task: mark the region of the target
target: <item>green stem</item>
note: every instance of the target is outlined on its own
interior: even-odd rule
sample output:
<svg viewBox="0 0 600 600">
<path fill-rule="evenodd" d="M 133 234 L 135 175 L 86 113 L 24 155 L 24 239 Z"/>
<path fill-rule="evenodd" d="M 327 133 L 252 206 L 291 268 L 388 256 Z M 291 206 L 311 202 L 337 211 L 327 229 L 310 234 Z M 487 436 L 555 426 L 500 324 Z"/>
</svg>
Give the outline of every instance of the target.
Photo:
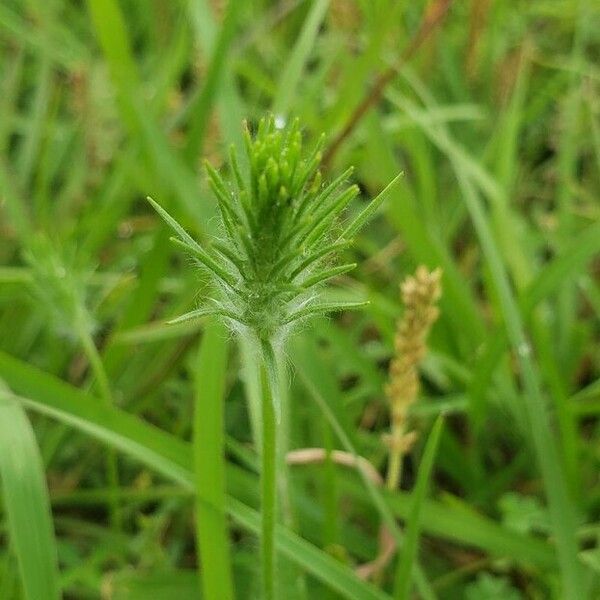
<svg viewBox="0 0 600 600">
<path fill-rule="evenodd" d="M 110 384 L 99 353 L 91 336 L 87 330 L 83 327 L 79 327 L 79 335 L 83 350 L 88 360 L 99 390 L 100 396 L 105 405 L 112 406 L 112 393 L 110 389 Z"/>
<path fill-rule="evenodd" d="M 270 342 L 262 341 L 262 359 L 260 368 L 261 382 L 262 437 L 261 504 L 262 519 L 261 526 L 262 585 L 262 600 L 275 600 L 275 550 L 274 539 L 277 509 L 276 498 L 276 426 L 274 402 L 276 390 L 276 366 L 274 362 L 273 352 Z"/>
<path fill-rule="evenodd" d="M 280 415 L 276 415 L 277 423 L 277 431 L 276 444 L 277 452 L 276 483 L 279 502 L 278 515 L 283 526 L 293 532 L 299 533 L 299 524 L 292 496 L 292 488 L 290 480 L 290 468 L 286 462 L 286 458 L 292 437 L 291 428 L 291 416 L 289 389 L 285 364 L 277 357 L 277 389 Z M 279 589 L 285 589 L 288 597 L 298 600 L 307 600 L 306 582 L 303 570 L 294 565 L 292 561 L 285 559 L 277 562 L 278 581 Z"/>
<path fill-rule="evenodd" d="M 81 344 L 84 352 L 89 362 L 90 366 L 98 387 L 101 398 L 104 404 L 109 407 L 113 405 L 113 400 L 109 382 L 101 357 L 90 333 L 85 325 L 78 322 L 76 326 Z M 119 483 L 119 475 L 118 470 L 117 455 L 114 449 L 109 449 L 106 458 L 106 469 L 108 482 L 110 493 L 110 514 L 112 527 L 116 531 L 122 530 L 122 519 L 118 495 Z"/>
<path fill-rule="evenodd" d="M 391 491 L 397 490 L 401 482 L 402 470 L 402 462 L 403 454 L 397 448 L 391 448 L 389 455 L 389 460 L 386 479 L 386 487 Z"/>
</svg>

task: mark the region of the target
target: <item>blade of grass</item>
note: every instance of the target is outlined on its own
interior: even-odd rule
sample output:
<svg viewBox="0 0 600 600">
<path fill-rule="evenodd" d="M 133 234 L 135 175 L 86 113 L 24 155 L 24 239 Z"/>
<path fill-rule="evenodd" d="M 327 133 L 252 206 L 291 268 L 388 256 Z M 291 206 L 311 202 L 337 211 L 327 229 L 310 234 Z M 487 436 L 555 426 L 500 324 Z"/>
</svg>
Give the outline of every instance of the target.
<svg viewBox="0 0 600 600">
<path fill-rule="evenodd" d="M 238 14 L 242 4 L 237 2 L 230 2 L 227 7 L 225 16 L 212 50 L 212 55 L 204 79 L 202 88 L 198 97 L 191 110 L 191 121 L 187 138 L 185 153 L 189 163 L 193 166 L 197 161 L 201 153 L 203 141 L 210 121 L 211 111 L 217 95 L 223 75 L 228 71 L 226 67 L 228 52 L 234 37 L 238 20 Z"/>
<path fill-rule="evenodd" d="M 564 283 L 566 278 L 576 278 L 600 252 L 600 221 L 590 225 L 579 233 L 569 244 L 565 245 L 560 254 L 540 271 L 525 292 L 520 303 L 527 315 L 536 305 L 555 291 L 560 285 Z"/>
<path fill-rule="evenodd" d="M 426 133 L 439 148 L 445 152 L 452 165 L 458 179 L 480 188 L 490 201 L 489 219 L 490 223 L 489 230 L 497 236 L 495 244 L 499 256 L 507 263 L 507 276 L 511 275 L 518 290 L 522 289 L 531 279 L 530 266 L 532 260 L 524 251 L 524 244 L 517 234 L 522 228 L 516 214 L 509 206 L 506 192 L 498 183 L 461 145 L 454 141 L 449 133 L 443 127 L 435 128 L 427 125 L 424 112 L 398 94 L 392 94 L 393 101 L 409 115 Z M 573 422 L 566 406 L 567 395 L 565 382 L 558 365 L 558 361 L 553 349 L 549 347 L 545 332 L 546 326 L 539 319 L 533 318 L 530 329 L 538 351 L 540 366 L 546 374 L 546 381 L 552 392 L 551 396 L 557 412 L 561 443 L 559 449 L 559 458 L 565 463 L 567 480 L 572 490 L 577 492 L 578 486 L 577 457 L 579 444 Z M 407 76 L 428 105 L 432 106 L 433 100 L 414 77 Z M 482 416 L 483 402 L 476 401 L 476 428 Z M 474 399 L 479 394 L 473 394 Z"/>
<path fill-rule="evenodd" d="M 12 225 L 15 229 L 20 239 L 25 240 L 31 236 L 33 228 L 31 216 L 27 206 L 20 195 L 11 173 L 4 161 L 3 157 L 0 155 L 0 187 L 3 191 L 3 201 L 0 207 L 7 214 Z"/>
<path fill-rule="evenodd" d="M 88 0 L 88 5 L 96 33 L 107 61 L 119 100 L 122 120 L 132 136 L 141 138 L 147 156 L 151 163 L 149 189 L 160 190 L 164 185 L 153 172 L 159 174 L 164 180 L 169 182 L 180 205 L 193 219 L 200 231 L 204 231 L 206 222 L 212 215 L 212 204 L 197 201 L 198 192 L 195 177 L 169 146 L 167 138 L 156 122 L 153 113 L 140 101 L 139 94 L 141 80 L 133 56 L 124 17 L 116 0 Z"/>
<path fill-rule="evenodd" d="M 47 599 L 56 600 L 61 597 L 59 579 L 57 551 L 49 500 L 41 458 L 34 433 L 22 406 L 12 398 L 0 379 L 0 476 L 11 544 L 16 554 L 25 597 L 29 600 Z"/>
<path fill-rule="evenodd" d="M 394 597 L 400 600 L 406 600 L 410 598 L 412 571 L 416 562 L 418 551 L 418 541 L 422 526 L 424 501 L 426 497 L 429 482 L 435 459 L 443 423 L 443 418 L 441 414 L 436 420 L 427 441 L 421 462 L 418 469 L 417 480 L 411 498 L 411 507 L 405 532 L 405 540 L 398 563 L 395 576 Z"/>
<path fill-rule="evenodd" d="M 202 582 L 203 597 L 207 600 L 230 600 L 234 598 L 230 559 L 229 540 L 226 516 L 224 508 L 226 491 L 225 486 L 224 429 L 224 398 L 228 348 L 227 333 L 223 325 L 212 319 L 206 326 L 197 361 L 193 447 L 197 489 L 196 498 L 203 500 L 196 503 L 196 535 L 201 563 L 200 577 Z"/>
<path fill-rule="evenodd" d="M 313 48 L 315 40 L 329 4 L 329 0 L 318 0 L 313 3 L 310 11 L 306 18 L 299 36 L 290 55 L 287 59 L 285 68 L 280 78 L 272 109 L 274 114 L 286 117 L 288 114 L 299 83 L 301 79 L 303 70 Z"/>
<path fill-rule="evenodd" d="M 42 412 L 102 440 L 110 445 L 123 451 L 147 464 L 152 464 L 157 471 L 192 490 L 191 454 L 188 445 L 174 437 L 122 410 L 105 405 L 96 398 L 90 396 L 58 379 L 4 353 L 0 352 L 0 375 L 26 406 Z"/>
<path fill-rule="evenodd" d="M 535 277 L 527 288 L 521 295 L 519 303 L 525 321 L 529 321 L 533 310 L 559 288 L 567 277 L 576 278 L 600 250 L 600 223 L 596 223 L 589 226 L 556 258 L 542 269 Z M 473 377 L 469 385 L 469 395 L 475 420 L 480 421 L 483 414 L 483 409 L 481 405 L 485 400 L 484 392 L 489 388 L 491 380 L 496 368 L 500 361 L 508 343 L 504 325 L 500 324 L 489 337 L 486 349 L 477 360 L 472 369 Z"/>
<path fill-rule="evenodd" d="M 280 526 L 276 529 L 276 540 L 283 554 L 294 561 L 326 585 L 341 594 L 343 598 L 358 600 L 391 600 L 388 595 L 360 579 L 351 571 L 335 558 L 324 552 L 319 551 L 315 552 L 314 546 L 288 530 Z M 248 529 L 257 532 L 260 526 L 260 517 L 258 513 L 231 497 L 228 501 L 228 506 L 234 519 Z"/>
<path fill-rule="evenodd" d="M 570 72 L 568 88 L 560 108 L 561 118 L 564 125 L 558 143 L 557 170 L 558 182 L 556 203 L 559 226 L 559 248 L 571 242 L 574 232 L 575 200 L 573 192 L 573 182 L 578 178 L 578 164 L 580 159 L 581 145 L 580 115 L 582 111 L 583 100 L 581 76 L 575 70 Z M 563 360 L 567 360 L 574 339 L 576 307 L 576 293 L 573 286 L 565 285 L 559 293 L 557 303 L 556 337 L 555 342 L 558 356 Z M 575 23 L 570 60 L 572 65 L 581 66 L 584 62 L 589 29 L 587 25 L 590 9 L 587 2 L 577 2 L 575 14 Z"/>
<path fill-rule="evenodd" d="M 535 452 L 540 468 L 549 506 L 553 530 L 555 536 L 564 596 L 571 598 L 583 597 L 581 569 L 577 554 L 578 550 L 575 535 L 577 520 L 574 504 L 571 500 L 559 457 L 559 452 L 554 439 L 541 390 L 540 378 L 531 356 L 531 347 L 527 338 L 518 305 L 509 283 L 507 274 L 480 201 L 470 182 L 456 169 L 464 200 L 472 220 L 489 267 L 498 296 L 507 333 L 521 370 L 525 392 L 523 397 Z"/>
<path fill-rule="evenodd" d="M 239 148 L 243 147 L 243 134 L 240 125 L 246 113 L 236 87 L 233 70 L 227 69 L 221 74 L 222 79 L 218 96 L 215 100 L 224 139 L 228 145 L 234 143 Z M 215 43 L 218 33 L 208 0 L 188 0 L 187 7 L 191 23 L 197 42 L 205 54 L 213 56 Z M 245 166 L 245 155 L 240 156 L 240 162 Z"/>
<path fill-rule="evenodd" d="M 444 273 L 443 284 L 445 292 L 441 302 L 442 314 L 459 314 L 464 315 L 459 328 L 454 320 L 449 324 L 453 329 L 455 344 L 464 348 L 464 352 L 468 353 L 484 339 L 484 329 L 482 319 L 469 283 L 454 261 L 448 248 L 440 238 L 434 235 L 427 223 L 422 218 L 417 200 L 411 190 L 409 178 L 403 178 L 396 188 L 396 192 L 385 206 L 388 221 L 399 232 L 415 260 L 432 268 L 441 267 Z M 404 166 L 399 160 L 389 136 L 380 134 L 373 141 L 369 154 L 370 160 L 361 176 L 378 186 L 396 176 Z"/>
<path fill-rule="evenodd" d="M 430 140 L 451 160 L 455 170 L 462 170 L 482 191 L 490 201 L 492 208 L 490 212 L 493 216 L 494 230 L 501 238 L 498 244 L 503 256 L 507 262 L 515 279 L 520 286 L 526 284 L 530 276 L 529 259 L 523 252 L 523 245 L 514 241 L 509 232 L 520 231 L 516 214 L 509 209 L 507 194 L 494 177 L 459 143 L 455 140 L 444 126 L 432 124 L 426 114 L 434 105 L 432 100 L 427 95 L 428 103 L 427 110 L 420 109 L 417 105 L 395 91 L 391 90 L 387 95 L 391 101 L 414 120 Z M 417 88 L 421 89 L 414 77 L 406 75 L 407 79 Z"/>
</svg>

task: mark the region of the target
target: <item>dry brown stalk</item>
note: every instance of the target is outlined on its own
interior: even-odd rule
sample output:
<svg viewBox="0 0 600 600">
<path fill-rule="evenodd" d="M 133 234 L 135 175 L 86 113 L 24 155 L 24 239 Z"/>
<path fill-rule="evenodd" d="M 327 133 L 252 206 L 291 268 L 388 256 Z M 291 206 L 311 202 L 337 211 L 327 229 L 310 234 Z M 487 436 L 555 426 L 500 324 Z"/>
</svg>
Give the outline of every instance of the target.
<svg viewBox="0 0 600 600">
<path fill-rule="evenodd" d="M 431 34 L 443 21 L 451 5 L 452 0 L 433 0 L 426 10 L 418 30 L 400 56 L 396 64 L 381 72 L 377 78 L 371 90 L 368 94 L 355 109 L 342 129 L 324 153 L 322 163 L 324 168 L 330 165 L 334 156 L 345 140 L 355 128 L 364 115 L 380 100 L 388 84 L 395 78 L 399 71 L 414 55 Z"/>
</svg>

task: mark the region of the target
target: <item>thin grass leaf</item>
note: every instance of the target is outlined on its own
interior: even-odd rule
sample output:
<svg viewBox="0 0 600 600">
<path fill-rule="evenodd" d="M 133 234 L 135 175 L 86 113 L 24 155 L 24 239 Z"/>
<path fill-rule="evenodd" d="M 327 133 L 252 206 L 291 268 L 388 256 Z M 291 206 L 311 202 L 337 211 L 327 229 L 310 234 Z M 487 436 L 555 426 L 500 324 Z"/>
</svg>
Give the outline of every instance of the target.
<svg viewBox="0 0 600 600">
<path fill-rule="evenodd" d="M 283 527 L 279 526 L 276 530 L 276 541 L 282 554 L 295 562 L 328 587 L 336 591 L 349 600 L 390 600 L 390 596 L 364 581 L 360 579 L 337 559 L 323 552 L 316 553 L 312 545 Z M 257 532 L 260 526 L 260 515 L 233 498 L 229 498 L 228 507 L 236 521 L 248 529 Z"/>
<path fill-rule="evenodd" d="M 554 549 L 547 541 L 511 530 L 485 516 L 457 498 L 447 494 L 439 501 L 426 499 L 423 504 L 422 528 L 428 534 L 468 548 L 476 548 L 490 557 L 513 560 L 526 565 L 533 565 L 544 570 L 555 570 L 557 564 Z M 412 506 L 410 493 L 398 491 L 387 495 L 387 501 L 394 516 L 403 520 L 408 520 Z M 357 501 L 364 501 L 364 484 L 344 476 L 340 484 L 342 491 Z"/>
<path fill-rule="evenodd" d="M 185 153 L 189 161 L 192 165 L 200 154 L 210 121 L 211 110 L 218 96 L 218 92 L 225 73 L 227 73 L 227 59 L 236 31 L 240 9 L 240 3 L 234 2 L 227 6 L 226 12 L 213 47 L 209 65 L 202 81 L 202 87 L 197 99 L 193 104 L 190 111 L 191 121 L 188 132 Z"/>
<path fill-rule="evenodd" d="M 26 600 L 58 600 L 61 596 L 59 580 L 57 549 L 43 465 L 35 436 L 22 405 L 15 401 L 0 379 L 0 480 L 11 545 L 16 555 L 22 584 Z"/>
<path fill-rule="evenodd" d="M 234 598 L 230 559 L 229 539 L 225 509 L 225 491 L 224 400 L 228 348 L 227 331 L 219 322 L 212 320 L 205 329 L 197 361 L 196 374 L 196 398 L 194 412 L 194 436 L 193 446 L 197 491 L 196 497 L 203 500 L 196 503 L 196 537 L 200 552 L 200 561 L 198 565 L 202 583 L 203 597 L 207 600 L 230 600 Z"/>
<path fill-rule="evenodd" d="M 117 408 L 103 406 L 94 398 L 56 378 L 0 351 L 0 374 L 16 393 L 10 396 L 29 408 L 57 419 L 85 432 L 133 457 L 182 486 L 183 490 L 194 491 L 191 451 L 189 444 Z M 475 548 L 501 558 L 513 558 L 546 569 L 555 569 L 556 562 L 552 548 L 544 541 L 506 529 L 467 507 L 459 506 L 456 499 L 452 505 L 426 500 L 424 508 L 423 528 L 430 534 Z M 326 369 L 313 370 L 319 364 L 312 360 L 312 369 L 306 372 L 306 377 L 298 370 L 304 381 L 318 384 L 313 393 L 323 393 L 332 402 L 336 396 L 336 388 L 324 387 L 329 379 Z M 410 511 L 410 496 L 399 492 L 388 497 L 389 505 L 400 518 L 407 519 Z M 343 434 L 350 440 L 351 447 L 356 447 L 349 424 L 344 425 L 346 414 L 341 405 L 336 413 L 336 433 L 341 422 Z M 348 481 L 346 487 L 353 495 L 364 494 L 364 484 Z M 247 473 L 239 483 L 241 490 L 256 489 L 256 479 L 246 480 L 251 475 Z M 242 473 L 233 478 L 235 470 L 233 465 L 228 465 L 228 476 L 233 485 Z M 301 357 L 295 343 L 292 347 L 295 365 Z"/>
<path fill-rule="evenodd" d="M 396 570 L 394 596 L 397 600 L 408 600 L 410 597 L 412 574 L 418 555 L 418 541 L 422 526 L 423 515 L 422 511 L 436 455 L 443 424 L 443 418 L 441 414 L 436 420 L 427 441 L 421 462 L 418 468 L 417 480 L 411 498 L 411 508 L 406 527 L 404 542 L 400 552 L 400 557 Z"/>
<path fill-rule="evenodd" d="M 314 341 L 305 336 L 294 340 L 293 346 L 293 357 L 294 365 L 305 386 L 330 424 L 345 450 L 353 455 L 356 463 L 360 465 L 359 456 L 355 444 L 352 440 L 349 427 L 344 425 L 345 419 L 341 404 L 337 399 L 337 385 L 331 374 L 319 360 Z M 399 547 L 402 547 L 404 538 L 396 523 L 386 500 L 370 478 L 363 468 L 358 468 L 359 473 L 370 498 L 383 521 Z M 420 594 L 427 600 L 435 598 L 435 594 L 420 567 L 417 565 L 416 580 Z"/>
<path fill-rule="evenodd" d="M 567 597 L 578 598 L 583 595 L 581 572 L 581 565 L 577 556 L 577 545 L 574 533 L 576 528 L 577 518 L 574 504 L 568 489 L 560 458 L 542 394 L 539 374 L 531 357 L 531 346 L 526 334 L 516 300 L 511 289 L 503 262 L 479 199 L 468 180 L 457 171 L 458 180 L 463 192 L 463 196 L 476 230 L 493 278 L 500 302 L 507 333 L 521 369 L 525 391 L 523 397 L 531 434 L 549 505 L 553 529 L 556 538 L 563 592 Z"/>
<path fill-rule="evenodd" d="M 561 253 L 538 274 L 527 289 L 521 302 L 527 315 L 537 304 L 554 292 L 561 283 L 568 277 L 577 277 L 590 261 L 600 253 L 600 221 L 590 225 L 579 234 L 572 242 L 561 249 Z"/>
<path fill-rule="evenodd" d="M 287 115 L 301 78 L 304 67 L 314 47 L 314 43 L 320 26 L 327 11 L 329 0 L 319 0 L 313 4 L 309 13 L 306 18 L 301 32 L 287 61 L 286 66 L 280 78 L 277 92 L 273 104 L 273 113 L 279 115 Z"/>
<path fill-rule="evenodd" d="M 194 218 L 196 226 L 203 232 L 203 225 L 211 216 L 210 206 L 206 203 L 196 201 L 197 193 L 197 186 L 194 175 L 181 159 L 172 150 L 165 134 L 156 122 L 153 110 L 148 110 L 147 104 L 142 102 L 139 93 L 141 86 L 141 79 L 134 59 L 126 23 L 119 3 L 115 0 L 88 0 L 87 3 L 94 28 L 109 67 L 118 97 L 121 119 L 132 135 L 140 139 L 142 148 L 154 167 L 146 176 L 152 180 L 148 184 L 149 189 L 160 189 L 163 184 L 162 180 L 169 182 L 181 207 Z"/>
</svg>

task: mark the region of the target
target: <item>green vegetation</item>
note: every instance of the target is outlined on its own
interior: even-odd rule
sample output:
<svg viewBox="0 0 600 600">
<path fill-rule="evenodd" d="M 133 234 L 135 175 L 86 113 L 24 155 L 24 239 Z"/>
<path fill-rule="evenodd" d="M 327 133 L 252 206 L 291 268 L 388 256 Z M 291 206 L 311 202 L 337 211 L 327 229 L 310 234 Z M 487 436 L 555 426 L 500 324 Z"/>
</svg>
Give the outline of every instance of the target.
<svg viewBox="0 0 600 600">
<path fill-rule="evenodd" d="M 592 599 L 600 596 L 600 120 L 600 8 L 590 0 L 525 1 L 257 0 L 247 2 L 92 0 L 6 0 L 0 4 L 0 600 L 246 598 L 333 599 Z M 398 288 L 421 264 L 439 277 L 442 291 L 429 337 L 394 345 L 398 320 L 407 315 Z M 397 382 L 409 381 L 402 419 L 390 468 L 389 364 L 395 358 Z M 415 358 L 404 362 L 397 349 L 414 350 Z"/>
</svg>

